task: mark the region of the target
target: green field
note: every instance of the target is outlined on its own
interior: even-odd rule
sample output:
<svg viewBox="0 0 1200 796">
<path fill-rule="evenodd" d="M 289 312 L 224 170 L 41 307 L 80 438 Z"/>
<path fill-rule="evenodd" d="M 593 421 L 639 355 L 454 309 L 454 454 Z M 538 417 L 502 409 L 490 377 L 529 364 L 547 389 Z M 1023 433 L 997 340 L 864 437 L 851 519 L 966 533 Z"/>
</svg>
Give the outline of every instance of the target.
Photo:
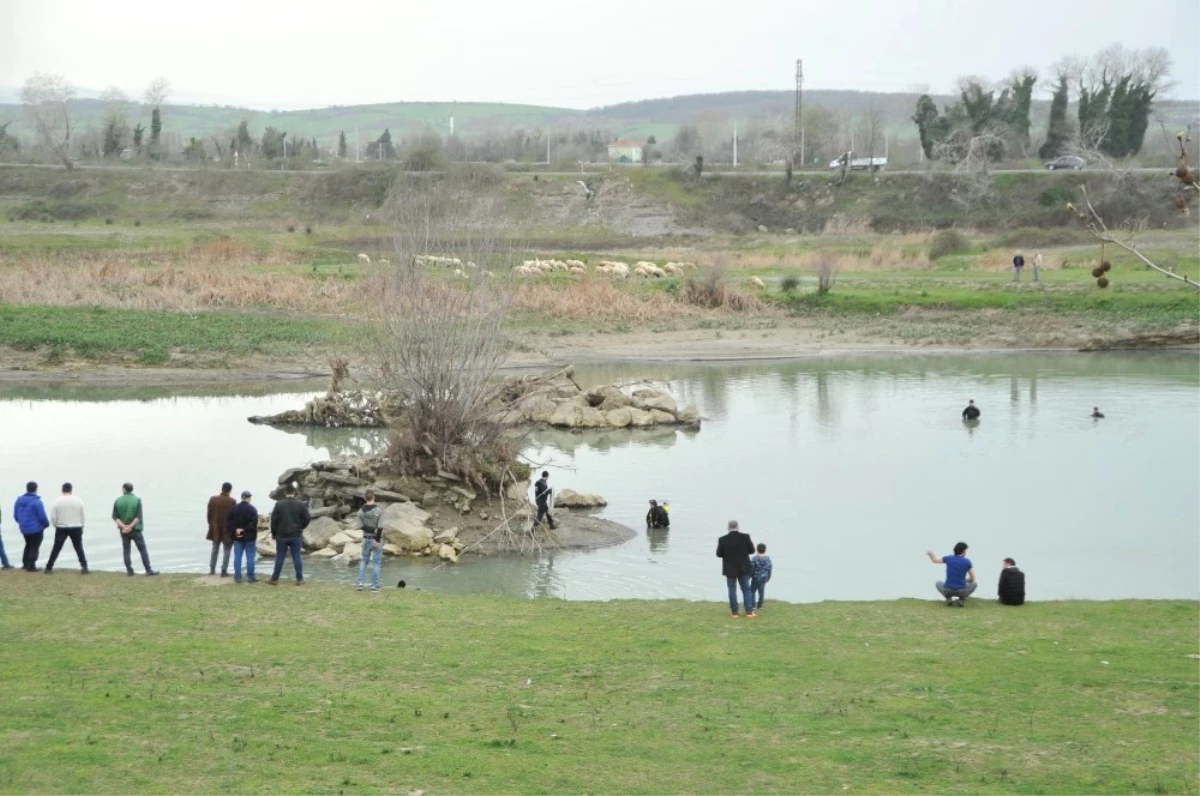
<svg viewBox="0 0 1200 796">
<path fill-rule="evenodd" d="M 382 793 L 1197 793 L 1200 767 L 1197 603 L 1161 601 L 1035 603 L 1013 610 L 977 599 L 967 610 L 948 610 L 938 601 L 767 605 L 757 620 L 730 620 L 722 603 L 642 602 L 579 603 L 448 596 L 394 589 L 375 596 L 321 583 L 210 587 L 187 575 L 149 580 L 64 571 L 51 578 L 8 572 L 0 574 L 0 626 L 5 642 L 5 708 L 0 715 L 0 791 L 7 793 Z"/>
</svg>

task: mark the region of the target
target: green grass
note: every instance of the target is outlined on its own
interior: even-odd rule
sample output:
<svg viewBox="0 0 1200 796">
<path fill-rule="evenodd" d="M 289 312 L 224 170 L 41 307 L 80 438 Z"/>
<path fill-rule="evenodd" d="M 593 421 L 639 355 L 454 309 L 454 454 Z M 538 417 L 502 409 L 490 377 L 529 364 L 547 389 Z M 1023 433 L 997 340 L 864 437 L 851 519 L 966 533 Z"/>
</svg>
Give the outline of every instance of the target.
<svg viewBox="0 0 1200 796">
<path fill-rule="evenodd" d="M 102 358 L 133 353 L 144 364 L 164 363 L 175 353 L 220 353 L 231 357 L 255 353 L 291 353 L 304 348 L 332 345 L 341 340 L 345 328 L 329 320 L 248 314 L 219 313 L 189 314 L 165 312 L 0 305 L 0 344 L 20 350 L 46 350 L 50 360 L 71 354 L 88 358 Z"/>
<path fill-rule="evenodd" d="M 148 580 L 64 572 L 51 578 L 4 572 L 0 629 L 5 639 L 5 708 L 0 714 L 0 786 L 1 792 L 494 793 L 1197 793 L 1198 608 L 1195 602 L 1062 602 L 1007 609 L 982 601 L 958 611 L 932 601 L 769 605 L 758 620 L 730 620 L 721 603 L 524 601 L 393 590 L 374 596 L 324 584 L 208 588 L 185 576 Z"/>
</svg>

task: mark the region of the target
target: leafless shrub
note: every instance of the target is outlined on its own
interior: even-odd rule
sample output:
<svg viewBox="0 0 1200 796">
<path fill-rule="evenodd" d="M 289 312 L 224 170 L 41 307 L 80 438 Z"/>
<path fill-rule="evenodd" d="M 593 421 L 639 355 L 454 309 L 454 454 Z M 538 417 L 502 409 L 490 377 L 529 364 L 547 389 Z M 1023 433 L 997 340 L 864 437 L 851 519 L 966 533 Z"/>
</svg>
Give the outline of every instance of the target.
<svg viewBox="0 0 1200 796">
<path fill-rule="evenodd" d="M 685 302 L 692 305 L 712 309 L 726 309 L 740 312 L 756 310 L 761 304 L 756 297 L 738 291 L 731 286 L 726 264 L 722 262 L 714 262 L 701 267 L 698 274 L 689 274 L 683 284 L 682 297 Z"/>
<path fill-rule="evenodd" d="M 830 292 L 836 283 L 839 270 L 839 262 L 837 258 L 829 257 L 822 257 L 817 262 L 814 268 L 818 283 L 817 291 L 818 295 L 824 295 Z"/>
</svg>

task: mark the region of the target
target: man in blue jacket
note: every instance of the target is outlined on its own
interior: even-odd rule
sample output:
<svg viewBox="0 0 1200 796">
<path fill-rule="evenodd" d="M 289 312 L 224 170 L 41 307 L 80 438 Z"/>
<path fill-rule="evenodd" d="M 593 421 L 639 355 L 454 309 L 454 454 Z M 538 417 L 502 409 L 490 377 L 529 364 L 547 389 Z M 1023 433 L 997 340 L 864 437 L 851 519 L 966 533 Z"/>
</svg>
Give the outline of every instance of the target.
<svg viewBox="0 0 1200 796">
<path fill-rule="evenodd" d="M 27 572 L 39 572 L 36 564 L 45 529 L 50 525 L 42 500 L 37 494 L 38 483 L 31 481 L 26 484 L 26 493 L 16 500 L 13 513 L 19 529 L 23 535 L 25 543 L 23 558 L 23 569 Z"/>
</svg>

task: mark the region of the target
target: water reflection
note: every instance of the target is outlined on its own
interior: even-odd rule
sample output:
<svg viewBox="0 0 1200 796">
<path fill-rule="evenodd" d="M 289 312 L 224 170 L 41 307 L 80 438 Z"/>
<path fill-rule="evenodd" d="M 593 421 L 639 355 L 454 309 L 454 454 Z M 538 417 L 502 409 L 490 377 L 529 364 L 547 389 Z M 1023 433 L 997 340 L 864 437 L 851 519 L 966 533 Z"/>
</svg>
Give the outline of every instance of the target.
<svg viewBox="0 0 1200 796">
<path fill-rule="evenodd" d="M 328 450 L 332 457 L 345 457 L 370 455 L 382 452 L 388 447 L 388 430 L 383 428 L 352 428 L 344 429 L 307 426 L 280 426 L 274 428 L 279 432 L 301 436 L 309 447 Z"/>
</svg>

